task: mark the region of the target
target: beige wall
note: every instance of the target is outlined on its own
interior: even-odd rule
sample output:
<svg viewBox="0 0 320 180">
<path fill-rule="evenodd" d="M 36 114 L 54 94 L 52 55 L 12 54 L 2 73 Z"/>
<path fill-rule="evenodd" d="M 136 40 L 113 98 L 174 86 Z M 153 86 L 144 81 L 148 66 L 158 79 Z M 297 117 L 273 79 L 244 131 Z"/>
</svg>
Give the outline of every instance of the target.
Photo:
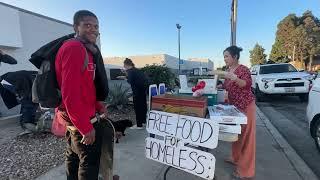
<svg viewBox="0 0 320 180">
<path fill-rule="evenodd" d="M 176 69 L 176 71 L 179 67 L 178 61 L 179 62 L 178 58 L 165 54 L 157 54 L 155 55 L 134 56 L 129 56 L 128 58 L 132 59 L 132 60 L 138 69 L 139 68 L 146 66 L 147 64 L 151 65 L 152 64 L 160 64 L 158 65 L 166 64 L 166 66 L 172 69 Z M 213 63 L 211 60 L 203 58 L 193 58 L 190 60 L 183 60 L 183 64 L 179 65 L 182 70 L 191 70 L 194 68 L 199 68 L 200 66 L 204 68 L 207 68 L 211 70 L 213 69 Z M 105 62 L 107 69 L 109 64 L 110 65 L 123 66 L 123 62 L 126 57 L 106 57 L 108 58 L 104 58 L 104 64 Z"/>
<path fill-rule="evenodd" d="M 131 56 L 127 57 L 130 58 L 133 62 L 137 68 L 141 68 L 147 65 L 148 64 L 163 64 L 165 59 L 163 54 L 159 54 L 161 55 L 153 55 L 135 56 Z M 108 57 L 103 59 L 108 68 L 108 64 L 113 65 L 119 66 L 123 66 L 123 61 L 124 61 L 126 57 Z"/>
</svg>

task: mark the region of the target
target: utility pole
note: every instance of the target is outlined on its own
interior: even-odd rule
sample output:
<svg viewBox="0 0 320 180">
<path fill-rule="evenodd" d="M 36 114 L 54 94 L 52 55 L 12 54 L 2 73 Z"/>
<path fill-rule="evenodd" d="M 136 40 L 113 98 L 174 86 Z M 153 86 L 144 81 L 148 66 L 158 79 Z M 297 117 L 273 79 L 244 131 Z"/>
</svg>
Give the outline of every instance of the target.
<svg viewBox="0 0 320 180">
<path fill-rule="evenodd" d="M 295 52 L 296 48 L 295 44 L 293 48 L 293 53 L 292 60 L 294 63 L 295 59 Z"/>
<path fill-rule="evenodd" d="M 231 46 L 236 45 L 236 38 L 237 22 L 237 14 L 238 0 L 232 0 L 231 11 L 231 42 Z"/>
<path fill-rule="evenodd" d="M 182 26 L 181 26 L 178 24 L 176 24 L 176 26 L 178 30 L 178 52 L 179 56 L 178 67 L 178 72 L 179 76 L 181 73 L 180 68 L 181 70 L 181 64 L 180 49 L 180 30 Z"/>
</svg>

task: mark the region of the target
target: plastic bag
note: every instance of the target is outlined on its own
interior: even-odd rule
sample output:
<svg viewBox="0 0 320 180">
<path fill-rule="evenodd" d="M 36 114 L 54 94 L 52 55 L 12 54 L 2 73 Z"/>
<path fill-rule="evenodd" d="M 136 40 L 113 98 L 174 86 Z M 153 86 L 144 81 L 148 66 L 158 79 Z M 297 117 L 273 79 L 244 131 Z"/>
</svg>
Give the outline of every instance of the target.
<svg viewBox="0 0 320 180">
<path fill-rule="evenodd" d="M 61 137 L 65 136 L 66 130 L 66 125 L 65 121 L 61 118 L 59 118 L 58 113 L 59 113 L 56 109 L 55 112 L 54 118 L 52 123 L 51 132 L 55 135 L 59 137 Z"/>
</svg>

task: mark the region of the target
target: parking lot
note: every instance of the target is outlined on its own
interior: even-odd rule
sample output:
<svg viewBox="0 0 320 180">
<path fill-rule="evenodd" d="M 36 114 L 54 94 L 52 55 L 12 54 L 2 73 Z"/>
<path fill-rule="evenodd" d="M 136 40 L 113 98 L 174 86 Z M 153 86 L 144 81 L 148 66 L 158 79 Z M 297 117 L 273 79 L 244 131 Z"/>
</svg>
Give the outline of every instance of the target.
<svg viewBox="0 0 320 180">
<path fill-rule="evenodd" d="M 278 130 L 282 135 L 295 150 L 298 154 L 307 164 L 314 172 L 320 179 L 320 168 L 319 164 L 320 160 L 320 154 L 317 149 L 312 138 L 311 138 L 306 117 L 306 111 L 307 103 L 301 103 L 298 97 L 280 96 L 268 97 L 265 102 L 261 102 L 257 103 L 258 106 L 263 113 L 269 118 L 272 123 Z"/>
</svg>

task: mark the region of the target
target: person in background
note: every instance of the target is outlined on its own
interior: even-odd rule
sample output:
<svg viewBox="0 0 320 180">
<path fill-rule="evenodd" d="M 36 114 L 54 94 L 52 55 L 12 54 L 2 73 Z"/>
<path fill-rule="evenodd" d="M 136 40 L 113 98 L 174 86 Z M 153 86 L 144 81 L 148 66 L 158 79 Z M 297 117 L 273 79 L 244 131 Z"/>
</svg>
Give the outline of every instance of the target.
<svg viewBox="0 0 320 180">
<path fill-rule="evenodd" d="M 0 94 L 6 106 L 10 109 L 15 106 L 19 104 L 18 103 L 14 93 L 14 88 L 12 85 L 4 84 L 2 82 L 2 77 L 0 80 Z M 17 64 L 17 60 L 14 58 L 6 54 L 0 49 L 0 64 L 1 66 L 1 62 L 13 65 L 16 64 Z M 0 118 L 2 115 L 0 111 L 0 113 Z"/>
<path fill-rule="evenodd" d="M 251 89 L 252 82 L 250 70 L 246 66 L 239 64 L 240 53 L 242 49 L 236 46 L 230 46 L 224 50 L 224 60 L 228 68 L 225 77 L 225 81 L 223 87 L 227 90 L 228 94 L 228 102 L 236 107 L 241 111 L 247 116 L 247 124 L 242 126 L 238 141 L 234 142 L 232 145 L 232 154 L 230 158 L 225 161 L 236 166 L 236 170 L 233 174 L 234 177 L 238 179 L 252 179 L 255 175 L 256 146 L 256 110 L 255 99 Z"/>
<path fill-rule="evenodd" d="M 136 116 L 136 125 L 130 128 L 135 129 L 143 129 L 143 124 L 146 123 L 147 107 L 147 79 L 145 75 L 141 70 L 137 69 L 131 59 L 127 58 L 124 61 L 124 67 L 127 73 L 127 80 L 128 82 L 131 86 L 133 94 L 133 100 L 134 108 Z"/>
</svg>

